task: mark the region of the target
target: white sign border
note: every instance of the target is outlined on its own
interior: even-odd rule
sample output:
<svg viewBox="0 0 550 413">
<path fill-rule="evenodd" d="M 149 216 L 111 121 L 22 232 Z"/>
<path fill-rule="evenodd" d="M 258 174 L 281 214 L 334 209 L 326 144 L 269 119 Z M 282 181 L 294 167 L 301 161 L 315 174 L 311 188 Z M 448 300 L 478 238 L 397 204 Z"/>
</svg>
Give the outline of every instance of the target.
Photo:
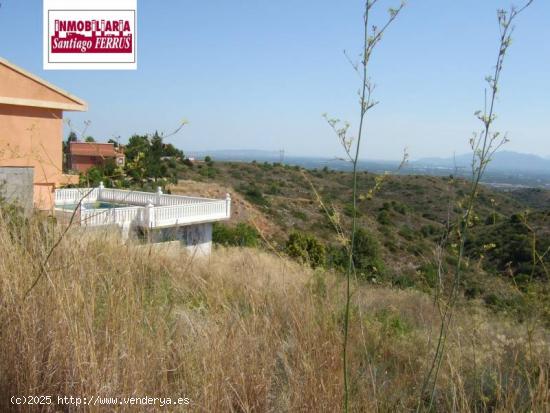
<svg viewBox="0 0 550 413">
<path fill-rule="evenodd" d="M 137 0 L 43 0 L 43 70 L 137 70 L 138 54 L 138 23 Z M 90 10 L 99 10 L 122 9 L 133 10 L 135 19 L 134 24 L 133 44 L 134 52 L 134 62 L 85 62 L 79 63 L 49 62 L 48 56 L 49 52 L 48 11 L 53 9 Z"/>
</svg>

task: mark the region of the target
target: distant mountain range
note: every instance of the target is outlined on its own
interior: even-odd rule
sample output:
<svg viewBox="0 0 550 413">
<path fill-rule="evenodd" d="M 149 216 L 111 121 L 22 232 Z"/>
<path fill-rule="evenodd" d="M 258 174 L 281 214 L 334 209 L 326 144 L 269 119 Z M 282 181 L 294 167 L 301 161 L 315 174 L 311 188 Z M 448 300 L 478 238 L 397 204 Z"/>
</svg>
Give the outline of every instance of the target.
<svg viewBox="0 0 550 413">
<path fill-rule="evenodd" d="M 287 163 L 312 164 L 322 165 L 327 163 L 332 164 L 336 158 L 327 157 L 301 156 L 284 153 L 279 151 L 261 150 L 238 149 L 232 150 L 192 151 L 187 154 L 198 158 L 209 155 L 218 160 L 237 161 L 252 161 L 250 160 L 277 162 L 282 160 Z M 529 172 L 550 174 L 550 156 L 540 156 L 509 151 L 499 151 L 494 156 L 487 171 L 502 172 Z M 463 154 L 455 157 L 444 158 L 428 157 L 409 162 L 407 169 L 424 169 L 428 168 L 441 169 L 469 169 L 471 166 L 472 154 Z M 361 160 L 361 164 L 391 165 L 398 164 L 398 161 Z"/>
<path fill-rule="evenodd" d="M 509 151 L 499 151 L 494 156 L 487 169 L 488 171 L 497 172 L 522 172 L 550 174 L 550 157 L 546 157 Z M 409 163 L 412 168 L 424 167 L 454 169 L 455 167 L 461 169 L 467 169 L 471 168 L 472 154 L 465 154 L 450 158 L 425 158 Z"/>
<path fill-rule="evenodd" d="M 539 187 L 550 188 L 550 157 L 545 157 L 508 151 L 499 151 L 494 156 L 486 171 L 482 181 L 488 184 L 509 187 Z M 273 163 L 280 162 L 290 165 L 298 165 L 308 169 L 322 169 L 326 167 L 334 170 L 351 171 L 351 163 L 328 157 L 299 156 L 278 151 L 262 150 L 212 150 L 210 151 L 195 151 L 185 152 L 188 156 L 200 159 L 208 155 L 219 161 L 248 162 L 252 161 Z M 376 173 L 387 173 L 441 176 L 455 175 L 465 177 L 471 177 L 471 154 L 463 154 L 452 158 L 437 158 L 433 157 L 410 161 L 403 167 L 399 168 L 400 161 L 390 161 L 362 159 L 358 164 L 359 170 L 365 170 Z"/>
<path fill-rule="evenodd" d="M 262 150 L 244 149 L 229 149 L 225 150 L 198 151 L 190 151 L 185 153 L 191 157 L 201 158 L 208 155 L 215 159 L 231 161 L 249 161 L 254 160 L 261 161 L 275 159 L 279 159 L 281 155 L 279 151 Z"/>
</svg>

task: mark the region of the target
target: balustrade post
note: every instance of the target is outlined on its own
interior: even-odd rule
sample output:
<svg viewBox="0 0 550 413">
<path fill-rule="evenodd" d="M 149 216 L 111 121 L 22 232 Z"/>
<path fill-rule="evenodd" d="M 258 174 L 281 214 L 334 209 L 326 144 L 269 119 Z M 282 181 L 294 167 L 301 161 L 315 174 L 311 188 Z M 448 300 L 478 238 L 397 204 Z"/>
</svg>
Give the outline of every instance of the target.
<svg viewBox="0 0 550 413">
<path fill-rule="evenodd" d="M 229 193 L 226 193 L 226 217 L 230 218 L 230 211 L 231 201 L 231 197 Z"/>
<path fill-rule="evenodd" d="M 105 189 L 103 181 L 100 181 L 98 189 L 97 197 L 97 201 L 101 201 L 102 199 L 102 194 L 104 187 Z"/>
<path fill-rule="evenodd" d="M 152 228 L 154 225 L 155 217 L 155 213 L 154 206 L 152 203 L 148 203 L 145 208 L 145 226 L 148 228 Z"/>
<path fill-rule="evenodd" d="M 159 185 L 157 188 L 156 197 L 156 202 L 160 207 L 161 198 L 162 193 L 163 195 L 162 189 Z"/>
</svg>

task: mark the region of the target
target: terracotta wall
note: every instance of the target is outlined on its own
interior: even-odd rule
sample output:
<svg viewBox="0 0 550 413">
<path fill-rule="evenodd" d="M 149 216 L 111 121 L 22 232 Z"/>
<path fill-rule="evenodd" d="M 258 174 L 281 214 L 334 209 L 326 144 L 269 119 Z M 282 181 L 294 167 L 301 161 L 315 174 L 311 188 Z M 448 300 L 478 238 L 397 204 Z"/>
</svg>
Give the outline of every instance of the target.
<svg viewBox="0 0 550 413">
<path fill-rule="evenodd" d="M 34 166 L 34 196 L 35 206 L 41 209 L 50 209 L 53 205 L 53 189 L 63 183 L 64 179 L 62 172 L 62 111 L 58 110 L 0 104 L 0 166 Z"/>
<path fill-rule="evenodd" d="M 72 155 L 70 155 L 70 168 L 73 170 L 85 173 L 89 169 L 94 166 L 100 165 L 104 163 L 104 159 L 102 157 L 98 156 L 73 155 Z"/>
<path fill-rule="evenodd" d="M 73 101 L 55 91 L 39 85 L 36 81 L 24 76 L 10 68 L 0 64 L 0 76 L 1 96 L 6 97 L 21 98 L 63 103 L 74 103 Z"/>
</svg>

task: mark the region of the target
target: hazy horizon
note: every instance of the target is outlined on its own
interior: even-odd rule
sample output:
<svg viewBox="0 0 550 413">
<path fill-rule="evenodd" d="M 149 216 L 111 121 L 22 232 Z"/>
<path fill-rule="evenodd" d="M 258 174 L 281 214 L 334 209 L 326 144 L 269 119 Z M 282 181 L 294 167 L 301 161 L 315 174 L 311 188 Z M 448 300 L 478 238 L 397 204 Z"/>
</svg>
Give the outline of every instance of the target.
<svg viewBox="0 0 550 413">
<path fill-rule="evenodd" d="M 124 141 L 133 133 L 172 132 L 185 117 L 190 122 L 180 133 L 167 139 L 186 152 L 246 148 L 286 151 L 300 156 L 329 157 L 343 156 L 337 140 L 322 117 L 323 113 L 349 121 L 356 127 L 358 79 L 341 51 L 358 55 L 361 39 L 362 0 L 339 3 L 326 1 L 229 3 L 221 1 L 202 2 L 172 1 L 157 3 L 138 1 L 138 71 L 42 71 L 42 0 L 19 1 L 5 0 L 0 11 L 0 37 L 18 40 L 0 43 L 1 56 L 87 101 L 90 109 L 84 113 L 65 113 L 79 130 L 87 119 L 92 121 L 87 133 L 102 141 L 118 136 Z M 468 152 L 468 139 L 480 124 L 472 114 L 483 105 L 484 77 L 491 72 L 498 49 L 496 8 L 509 8 L 510 0 L 448 2 L 411 0 L 400 17 L 390 29 L 373 57 L 371 75 L 377 85 L 376 98 L 382 103 L 369 114 L 365 144 L 361 154 L 362 159 L 399 159 L 405 147 L 412 158 L 447 157 Z M 550 148 L 545 116 L 550 109 L 546 93 L 550 88 L 550 43 L 541 40 L 550 37 L 549 2 L 536 1 L 518 20 L 513 43 L 506 58 L 497 108 L 497 129 L 508 133 L 511 140 L 505 150 L 549 156 Z M 384 6 L 396 5 L 396 1 L 385 1 Z"/>
<path fill-rule="evenodd" d="M 194 153 L 202 154 L 226 152 L 261 152 L 270 153 L 274 155 L 279 155 L 280 150 L 273 149 L 273 150 L 257 148 L 214 148 L 210 149 L 205 149 L 187 150 L 187 153 L 196 154 Z M 414 157 L 409 157 L 408 160 L 412 162 L 427 159 L 450 159 L 454 156 L 458 157 L 463 156 L 471 155 L 472 152 L 466 152 L 451 154 L 448 156 L 425 156 L 416 158 Z M 285 151 L 284 155 L 287 157 L 321 158 L 325 158 L 329 159 L 335 156 L 315 155 Z M 545 159 L 550 159 L 550 155 L 508 150 L 505 148 L 498 151 L 497 153 L 506 152 L 522 155 L 535 156 Z M 394 162 L 400 162 L 403 158 L 373 158 L 368 156 L 359 158 L 363 161 Z"/>
</svg>

